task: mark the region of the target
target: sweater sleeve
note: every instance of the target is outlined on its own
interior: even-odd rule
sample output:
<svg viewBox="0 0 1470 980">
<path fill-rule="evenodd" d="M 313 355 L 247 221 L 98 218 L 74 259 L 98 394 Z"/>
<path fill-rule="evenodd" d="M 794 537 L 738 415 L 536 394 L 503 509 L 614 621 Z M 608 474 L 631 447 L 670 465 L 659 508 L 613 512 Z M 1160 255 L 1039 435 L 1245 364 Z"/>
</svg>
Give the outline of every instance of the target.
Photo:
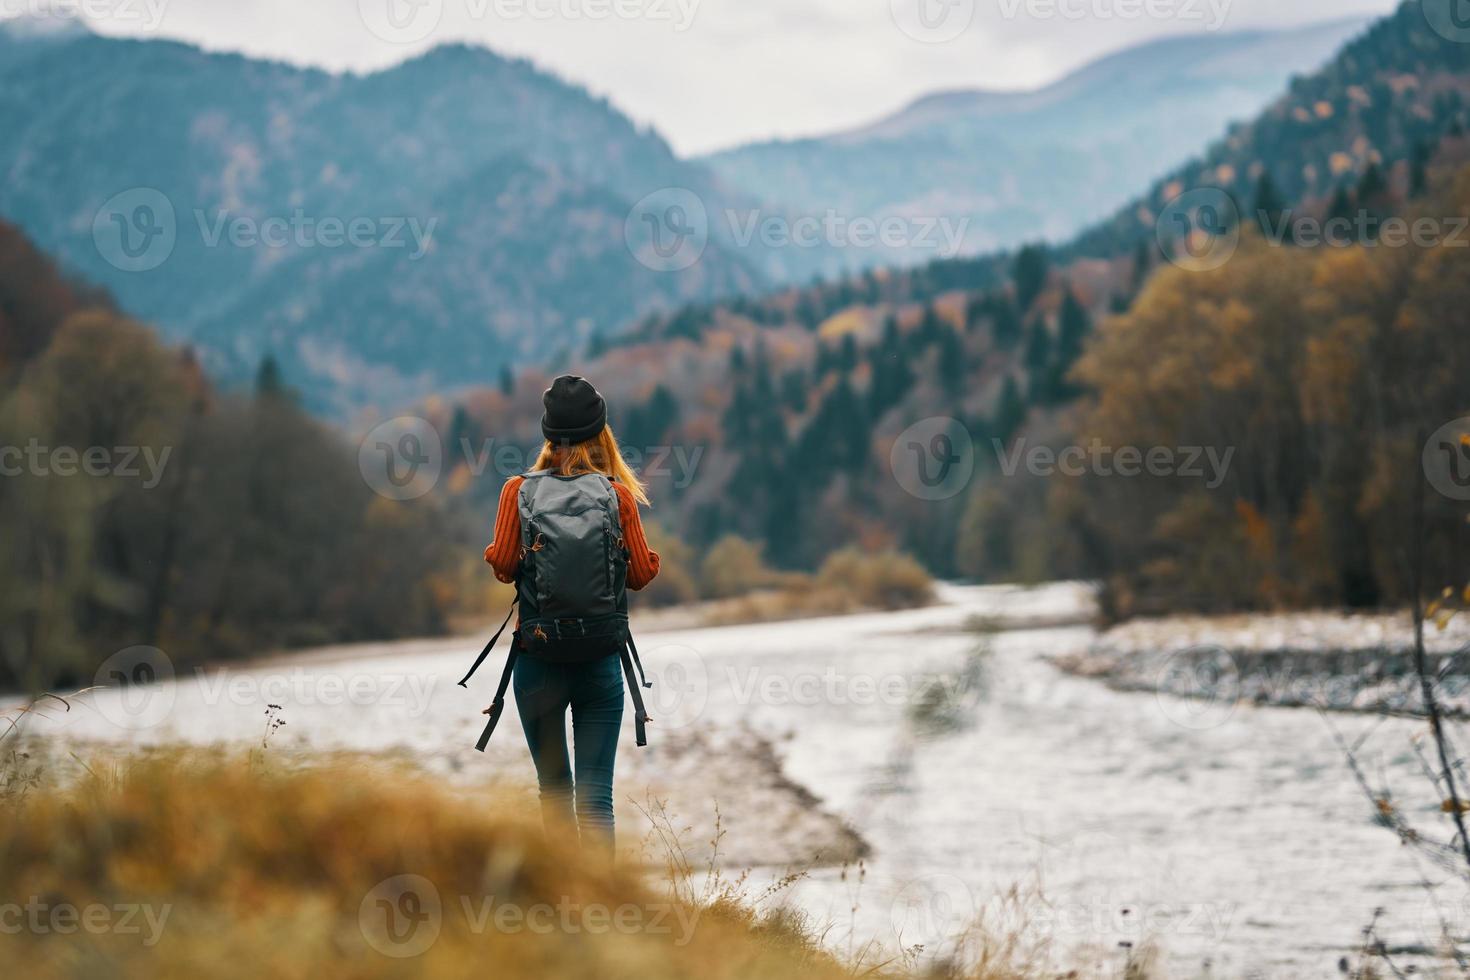
<svg viewBox="0 0 1470 980">
<path fill-rule="evenodd" d="M 629 555 L 627 586 L 635 591 L 645 588 L 657 575 L 660 569 L 660 556 L 650 549 L 646 540 L 637 503 L 631 490 L 624 485 L 615 483 L 619 499 L 619 514 L 624 536 L 624 542 Z"/>
<path fill-rule="evenodd" d="M 512 583 L 520 560 L 521 539 L 518 506 L 518 494 L 523 478 L 516 476 L 507 480 L 502 489 L 497 512 L 492 543 L 485 549 L 485 560 L 492 565 L 496 578 L 503 583 Z"/>
</svg>

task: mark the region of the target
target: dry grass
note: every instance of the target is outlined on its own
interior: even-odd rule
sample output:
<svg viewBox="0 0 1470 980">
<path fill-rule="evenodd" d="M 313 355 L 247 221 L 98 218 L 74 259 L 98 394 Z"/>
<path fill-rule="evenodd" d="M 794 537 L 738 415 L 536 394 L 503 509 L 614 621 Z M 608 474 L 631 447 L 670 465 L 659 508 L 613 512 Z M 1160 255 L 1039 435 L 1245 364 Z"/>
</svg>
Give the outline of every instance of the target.
<svg viewBox="0 0 1470 980">
<path fill-rule="evenodd" d="M 786 574 L 781 588 L 710 604 L 705 620 L 708 625 L 730 625 L 848 614 L 865 611 L 913 608 L 933 603 L 935 596 L 934 583 L 927 571 L 911 557 L 894 552 L 870 553 L 854 549 L 845 549 L 831 555 L 814 575 Z"/>
<path fill-rule="evenodd" d="M 589 865 L 568 842 L 547 842 L 538 825 L 501 812 L 485 800 L 456 797 L 407 771 L 369 771 L 353 763 L 264 772 L 237 754 L 218 758 L 173 753 L 132 763 L 122 773 L 94 772 L 64 788 L 39 788 L 11 810 L 0 829 L 0 894 L 14 904 L 107 909 L 109 927 L 62 934 L 69 920 L 41 912 L 43 927 L 0 932 L 0 959 L 26 977 L 120 976 L 383 977 L 411 976 L 704 977 L 839 977 L 851 974 L 798 931 L 777 927 L 784 920 L 742 904 L 724 889 L 705 908 L 657 889 L 636 872 Z M 400 945 L 385 933 L 389 908 L 400 914 Z M 400 875 L 418 875 L 432 887 L 409 882 L 406 893 Z M 434 923 L 438 938 L 416 950 Z M 125 913 L 136 932 L 118 928 Z"/>
<path fill-rule="evenodd" d="M 745 875 L 726 878 L 715 864 L 694 868 L 667 812 L 651 803 L 652 855 L 665 868 L 662 882 L 644 868 L 611 868 L 582 859 L 569 833 L 548 838 L 526 812 L 509 813 L 492 789 L 452 794 L 403 763 L 353 756 L 319 757 L 308 763 L 274 755 L 162 750 L 148 756 L 76 761 L 65 775 L 53 768 L 39 787 L 7 805 L 0 831 L 0 954 L 6 975 L 30 977 L 433 977 L 684 978 L 951 978 L 959 980 L 1029 980 L 1057 976 L 1046 947 L 1018 925 L 1020 907 L 995 922 L 978 921 L 939 962 L 916 947 L 888 954 L 872 946 L 837 957 L 822 945 L 827 929 L 784 901 L 797 872 L 752 894 Z M 1132 961 L 1064 975 L 1142 977 L 1138 962 Z"/>
</svg>

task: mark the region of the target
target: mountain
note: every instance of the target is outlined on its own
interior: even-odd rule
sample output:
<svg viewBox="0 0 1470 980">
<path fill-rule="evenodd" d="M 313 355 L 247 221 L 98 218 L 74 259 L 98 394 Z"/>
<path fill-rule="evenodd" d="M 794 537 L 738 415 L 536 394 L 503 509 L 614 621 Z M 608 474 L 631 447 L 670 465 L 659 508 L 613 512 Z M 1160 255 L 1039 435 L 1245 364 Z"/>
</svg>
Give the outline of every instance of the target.
<svg viewBox="0 0 1470 980">
<path fill-rule="evenodd" d="M 1470 127 L 1470 30 L 1453 26 L 1460 0 L 1407 0 L 1392 14 L 1376 22 L 1316 73 L 1294 79 L 1285 93 L 1249 122 L 1233 125 L 1200 154 L 1153 182 L 1146 191 L 1059 249 L 1068 257 L 1113 257 L 1159 241 L 1159 217 L 1183 194 L 1199 190 L 1228 210 L 1232 206 L 1244 220 L 1252 220 L 1265 177 L 1282 203 L 1321 219 L 1333 208 L 1375 210 L 1375 196 L 1421 192 L 1434 156 L 1458 153 L 1454 145 Z"/>
<path fill-rule="evenodd" d="M 331 413 L 393 402 L 494 377 L 502 367 L 540 358 L 649 312 L 759 288 L 772 270 L 751 248 L 739 255 L 718 223 L 699 262 L 670 272 L 643 256 L 654 231 L 630 217 L 636 201 L 664 188 L 687 188 L 714 213 L 743 199 L 725 192 L 703 167 L 676 159 L 665 142 L 578 87 L 482 48 L 446 45 L 383 72 L 339 75 L 200 49 L 176 42 L 105 39 L 75 28 L 44 29 L 13 20 L 0 27 L 0 212 L 76 273 L 111 290 L 124 308 L 176 338 L 195 341 L 212 372 L 226 379 L 248 377 L 264 356 L 274 355 L 313 408 Z"/>
<path fill-rule="evenodd" d="M 1197 151 L 1231 120 L 1252 116 L 1277 96 L 1294 74 L 1317 68 L 1369 22 L 1350 18 L 1283 31 L 1195 35 L 1147 43 L 1104 58 L 1044 88 L 1027 92 L 954 91 L 927 96 L 889 117 L 859 129 L 818 138 L 755 144 L 711 155 L 702 161 L 728 182 L 753 194 L 767 194 L 797 213 L 823 214 L 830 208 L 845 216 L 968 219 L 964 255 L 1041 239 L 1062 240 L 1116 209 L 1139 187 Z M 826 256 L 825 261 L 853 268 L 939 259 L 933 248 L 905 247 Z"/>
<path fill-rule="evenodd" d="M 1260 541 L 1244 514 L 1286 543 L 1309 530 L 1351 552 L 1356 506 L 1387 513 L 1358 478 L 1376 472 L 1341 453 L 1359 442 L 1353 426 L 1321 421 L 1322 406 L 1378 409 L 1377 391 L 1392 391 L 1404 431 L 1452 417 L 1409 398 L 1431 371 L 1437 397 L 1458 387 L 1441 377 L 1465 346 L 1464 253 L 1450 238 L 1441 249 L 1273 249 L 1248 229 L 1241 235 L 1241 257 L 1214 273 L 1170 269 L 1159 221 L 1170 201 L 1194 189 L 1223 210 L 1233 199 L 1243 214 L 1224 234 L 1248 224 L 1260 184 L 1270 176 L 1284 210 L 1313 220 L 1337 210 L 1445 218 L 1431 226 L 1463 239 L 1458 223 L 1470 191 L 1470 47 L 1435 29 L 1422 4 L 1412 0 L 1362 33 L 1319 71 L 1293 82 L 1251 122 L 1230 127 L 1215 142 L 1071 241 L 919 266 L 882 269 L 654 316 L 565 365 L 603 386 L 619 436 L 659 466 L 651 469 L 660 524 L 699 549 L 732 532 L 760 542 L 777 563 L 811 566 L 842 545 L 901 546 L 937 571 L 1003 577 L 1100 577 L 1117 563 L 1152 561 L 1158 553 L 1119 542 L 1118 529 L 1170 511 L 1180 501 L 1159 492 L 1139 511 L 1140 484 L 1113 481 L 1110 500 L 1068 495 L 1078 483 L 1001 473 L 997 451 L 1021 438 L 1051 453 L 1077 438 L 1076 418 L 1095 402 L 1076 369 L 1125 319 L 1149 324 L 1148 340 L 1113 358 L 1110 411 L 1162 426 L 1183 420 L 1183 399 L 1236 408 L 1231 431 L 1257 467 L 1204 508 L 1175 520 L 1180 529 L 1216 528 L 1245 542 Z M 534 419 L 524 409 L 547 379 L 533 370 L 522 376 L 511 394 L 488 389 L 441 408 L 443 426 L 483 438 L 535 440 Z M 976 475 L 942 496 L 916 475 L 906 449 L 963 445 L 969 435 Z M 1256 402 L 1269 352 L 1232 348 L 1231 327 L 1261 346 L 1278 334 L 1305 375 Z M 1362 553 L 1353 557 L 1355 582 L 1337 582 L 1328 568 L 1315 595 L 1331 605 L 1387 594 L 1388 577 L 1367 589 Z M 1154 445 L 1136 430 L 1098 434 L 1107 446 Z M 1164 557 L 1213 554 L 1200 539 L 1173 542 Z M 690 479 L 657 447 L 671 447 L 701 462 Z M 1233 445 L 1203 427 L 1175 445 Z M 455 483 L 487 496 L 478 507 L 493 507 L 494 480 Z M 1332 501 L 1330 513 L 1313 515 L 1306 487 Z M 1345 474 L 1317 470 L 1330 451 Z M 1162 481 L 1180 495 L 1197 488 L 1182 481 Z M 1366 299 L 1369 287 L 1407 294 Z M 1453 0 L 1425 0 L 1434 16 Z M 1264 464 L 1263 445 L 1281 456 Z"/>
</svg>

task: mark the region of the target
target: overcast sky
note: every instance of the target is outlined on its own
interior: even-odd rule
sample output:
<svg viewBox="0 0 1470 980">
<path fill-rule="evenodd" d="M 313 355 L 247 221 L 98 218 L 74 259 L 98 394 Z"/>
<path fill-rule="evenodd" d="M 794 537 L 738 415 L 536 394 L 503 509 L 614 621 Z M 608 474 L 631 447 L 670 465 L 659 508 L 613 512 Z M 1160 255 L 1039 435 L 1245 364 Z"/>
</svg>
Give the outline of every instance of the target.
<svg viewBox="0 0 1470 980">
<path fill-rule="evenodd" d="M 604 96 L 634 119 L 657 127 L 681 154 L 691 154 L 761 138 L 815 134 L 867 122 L 927 92 L 956 88 L 1029 88 L 1046 83 L 1100 55 L 1166 34 L 1291 25 L 1354 14 L 1385 14 L 1395 0 L 58 0 L 81 7 L 102 33 L 163 35 L 228 50 L 334 69 L 366 70 L 394 63 L 446 40 L 470 40 L 507 54 L 518 54 Z M 48 0 L 0 0 L 0 14 L 32 9 Z"/>
</svg>

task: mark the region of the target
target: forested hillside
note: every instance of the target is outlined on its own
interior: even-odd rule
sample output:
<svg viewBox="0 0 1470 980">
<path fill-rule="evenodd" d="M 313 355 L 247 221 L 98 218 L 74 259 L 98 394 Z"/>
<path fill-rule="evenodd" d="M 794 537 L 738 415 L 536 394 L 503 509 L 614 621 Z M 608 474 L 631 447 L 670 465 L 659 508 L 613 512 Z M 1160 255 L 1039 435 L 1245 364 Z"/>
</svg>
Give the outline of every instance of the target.
<svg viewBox="0 0 1470 980">
<path fill-rule="evenodd" d="M 405 507 L 374 495 L 359 472 L 356 449 L 302 411 L 268 363 L 249 397 L 221 397 L 207 380 L 189 350 L 166 346 L 146 327 L 122 315 L 105 295 L 67 281 L 12 225 L 0 224 L 0 550 L 0 690 L 88 684 L 108 656 L 138 643 L 161 648 L 177 667 L 287 645 L 432 632 L 441 628 L 454 596 L 451 531 L 437 506 Z"/>
<path fill-rule="evenodd" d="M 576 364 L 613 396 L 614 423 L 635 448 L 671 445 L 702 461 L 692 477 L 654 473 L 658 521 L 699 547 L 732 532 L 757 542 L 780 565 L 809 566 L 842 544 L 898 545 L 938 571 L 1001 578 L 1108 576 L 1118 611 L 1164 605 L 1247 606 L 1275 601 L 1371 604 L 1404 596 L 1407 573 L 1391 554 L 1405 489 L 1416 476 L 1408 445 L 1419 425 L 1432 431 L 1468 409 L 1460 389 L 1433 386 L 1421 373 L 1429 350 L 1464 349 L 1467 308 L 1453 299 L 1467 277 L 1462 252 L 1443 238 L 1427 248 L 1375 249 L 1374 227 L 1335 251 L 1261 242 L 1260 224 L 1362 211 L 1377 221 L 1394 214 L 1447 218 L 1470 209 L 1457 175 L 1470 160 L 1464 92 L 1470 83 L 1470 48 L 1434 31 L 1413 1 L 1353 43 L 1321 73 L 1298 82 L 1264 116 L 1073 244 L 863 276 L 651 318 L 613 344 L 598 343 Z M 1001 464 L 1019 445 L 1060 448 L 1095 437 L 1110 446 L 1210 446 L 1235 453 L 1221 479 L 1100 480 L 1006 476 Z M 936 501 L 904 489 L 889 456 L 898 434 L 933 416 L 958 420 L 975 448 L 977 474 L 963 492 Z M 525 411 L 546 376 L 529 372 L 514 383 L 436 410 L 446 431 L 478 440 L 533 442 Z M 1197 187 L 1238 208 L 1239 219 L 1211 226 L 1193 209 L 1187 239 L 1159 220 L 1167 203 Z M 1158 372 L 1205 407 L 1238 406 L 1241 418 L 1206 428 L 1181 402 L 1175 422 L 1151 389 Z M 1210 273 L 1173 268 L 1167 258 L 1213 234 L 1240 243 L 1236 257 Z M 1335 278 L 1342 293 L 1285 296 L 1256 279 L 1287 263 L 1304 274 Z M 1382 401 L 1329 411 L 1321 407 L 1324 361 L 1349 374 L 1342 389 L 1378 391 Z M 1245 365 L 1260 354 L 1260 377 L 1230 373 L 1212 361 Z M 488 504 L 497 479 L 458 482 Z M 1353 282 L 1353 262 L 1374 276 Z M 1219 321 L 1214 336 L 1195 327 Z"/>
</svg>

